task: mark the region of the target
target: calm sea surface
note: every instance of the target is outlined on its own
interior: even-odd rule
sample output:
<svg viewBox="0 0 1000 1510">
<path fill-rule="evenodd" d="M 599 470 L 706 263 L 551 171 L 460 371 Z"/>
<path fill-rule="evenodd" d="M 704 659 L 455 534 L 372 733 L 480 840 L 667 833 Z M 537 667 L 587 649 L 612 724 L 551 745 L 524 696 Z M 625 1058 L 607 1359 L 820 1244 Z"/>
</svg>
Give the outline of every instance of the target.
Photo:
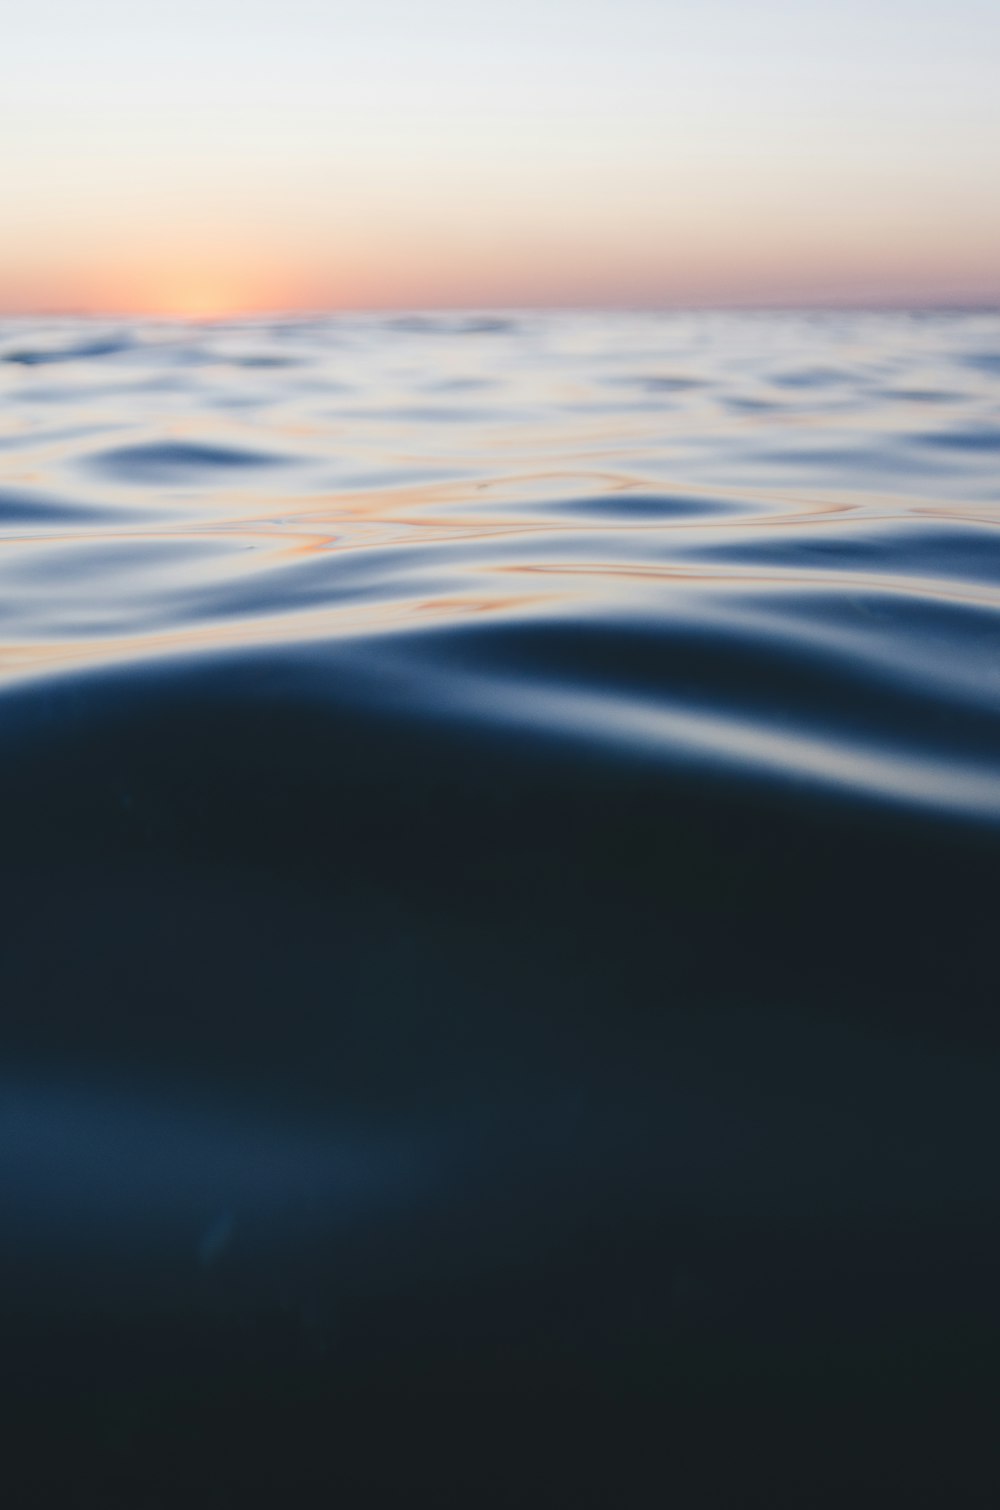
<svg viewBox="0 0 1000 1510">
<path fill-rule="evenodd" d="M 3 1414 L 27 1449 L 29 1504 L 151 1505 L 255 1503 L 630 1506 L 653 1484 L 659 1505 L 991 1504 L 1000 1501 L 993 1409 L 1000 1377 L 1000 315 L 684 315 L 371 316 L 194 326 L 53 319 L 0 322 L 0 1315 L 5 1335 Z"/>
</svg>

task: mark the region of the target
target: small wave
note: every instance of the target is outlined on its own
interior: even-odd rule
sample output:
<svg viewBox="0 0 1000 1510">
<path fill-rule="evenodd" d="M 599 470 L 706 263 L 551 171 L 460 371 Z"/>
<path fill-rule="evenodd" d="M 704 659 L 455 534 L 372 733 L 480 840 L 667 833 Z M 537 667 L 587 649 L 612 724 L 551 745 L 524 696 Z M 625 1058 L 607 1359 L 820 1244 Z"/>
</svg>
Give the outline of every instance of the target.
<svg viewBox="0 0 1000 1510">
<path fill-rule="evenodd" d="M 855 378 L 850 369 L 841 369 L 825 367 L 807 367 L 771 373 L 770 382 L 777 387 L 808 390 L 829 388 L 840 384 L 849 383 Z"/>
<path fill-rule="evenodd" d="M 517 322 L 512 318 L 492 316 L 451 316 L 435 314 L 401 316 L 386 323 L 389 330 L 414 335 L 487 335 L 512 333 L 517 327 Z"/>
<path fill-rule="evenodd" d="M 678 394 L 689 393 L 704 386 L 704 380 L 697 377 L 683 374 L 638 374 L 634 376 L 615 375 L 605 380 L 617 386 L 632 388 L 651 394 Z"/>
<path fill-rule="evenodd" d="M 88 341 L 61 346 L 19 347 L 0 353 L 0 360 L 24 367 L 31 367 L 72 362 L 85 362 L 118 355 L 129 350 L 132 343 L 126 336 Z"/>
<path fill-rule="evenodd" d="M 920 443 L 929 447 L 962 452 L 984 452 L 992 454 L 1000 451 L 1000 425 L 979 425 L 979 426 L 927 432 L 918 437 Z"/>
<path fill-rule="evenodd" d="M 284 459 L 277 454 L 222 445 L 175 441 L 162 441 L 116 447 L 92 453 L 87 459 L 90 466 L 117 480 L 136 483 L 163 483 L 205 480 L 210 483 L 217 474 L 280 465 Z"/>
<path fill-rule="evenodd" d="M 962 359 L 967 366 L 990 377 L 1000 376 L 1000 351 L 987 351 L 983 352 L 973 352 L 965 354 Z"/>
<path fill-rule="evenodd" d="M 701 544 L 695 552 L 700 560 L 724 560 L 749 567 L 764 564 L 799 573 L 840 573 L 845 581 L 857 573 L 856 586 L 865 587 L 864 576 L 874 574 L 883 583 L 895 580 L 902 589 L 919 597 L 932 582 L 950 578 L 959 583 L 987 583 L 1000 588 L 1000 518 L 995 528 L 968 524 L 962 528 L 905 526 L 874 528 L 867 532 L 832 526 L 768 532 L 762 529 L 757 539 L 742 542 L 737 550 L 726 544 Z"/>
<path fill-rule="evenodd" d="M 61 527 L 73 530 L 85 526 L 108 525 L 121 518 L 120 512 L 91 502 L 65 500 L 31 489 L 19 489 L 0 487 L 0 529 L 29 530 L 40 527 Z"/>
<path fill-rule="evenodd" d="M 717 513 L 739 512 L 739 506 L 729 501 L 704 496 L 649 492 L 632 489 L 623 489 L 619 491 L 594 496 L 582 495 L 561 503 L 551 502 L 541 506 L 541 511 L 615 520 L 644 519 L 652 521 L 678 519 L 703 519 Z"/>
</svg>

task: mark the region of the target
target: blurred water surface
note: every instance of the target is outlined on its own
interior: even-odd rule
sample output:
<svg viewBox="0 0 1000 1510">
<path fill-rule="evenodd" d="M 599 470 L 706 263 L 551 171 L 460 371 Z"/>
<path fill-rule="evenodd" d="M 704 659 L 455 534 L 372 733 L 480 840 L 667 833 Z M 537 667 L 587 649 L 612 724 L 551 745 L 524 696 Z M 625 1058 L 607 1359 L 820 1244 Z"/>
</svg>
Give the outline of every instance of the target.
<svg viewBox="0 0 1000 1510">
<path fill-rule="evenodd" d="M 683 1505 L 856 1503 L 872 1484 L 908 1503 L 986 1503 L 999 1488 L 988 1405 L 1000 1383 L 996 1162 L 1000 1117 L 995 920 L 1000 861 L 1000 322 L 996 314 L 512 314 L 174 324 L 53 319 L 0 323 L 0 882 L 6 938 L 0 954 L 0 1203 L 8 1413 L 33 1453 L 37 1504 L 73 1491 L 79 1467 L 114 1503 L 177 1504 L 199 1476 L 207 1501 L 337 1490 L 368 1502 L 522 1504 L 529 1455 L 550 1453 L 546 1504 L 637 1503 L 641 1485 Z"/>
<path fill-rule="evenodd" d="M 0 457 L 0 666 L 10 684 L 74 670 L 289 645 L 367 650 L 372 683 L 401 668 L 423 702 L 472 718 L 643 748 L 654 758 L 706 760 L 984 816 L 996 816 L 998 503 L 1000 325 L 993 316 L 710 315 L 367 318 L 201 327 L 8 323 L 0 332 L 0 379 L 4 400 Z"/>
</svg>

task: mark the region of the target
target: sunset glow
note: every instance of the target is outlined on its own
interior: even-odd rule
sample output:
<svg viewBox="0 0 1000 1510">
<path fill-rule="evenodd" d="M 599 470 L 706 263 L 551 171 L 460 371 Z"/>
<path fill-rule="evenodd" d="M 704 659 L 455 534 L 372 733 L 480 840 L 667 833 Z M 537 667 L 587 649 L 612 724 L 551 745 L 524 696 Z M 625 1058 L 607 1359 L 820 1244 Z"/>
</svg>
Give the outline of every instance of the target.
<svg viewBox="0 0 1000 1510">
<path fill-rule="evenodd" d="M 559 0 L 492 5 L 434 0 L 418 12 L 396 0 L 341 4 L 155 0 L 138 15 L 118 0 L 81 8 L 65 0 L 43 0 L 4 32 L 7 72 L 0 113 L 5 150 L 0 165 L 5 221 L 0 257 L 0 310 L 59 308 L 199 317 L 271 309 L 481 305 L 958 302 L 1000 298 L 1000 93 L 995 89 L 1000 9 L 985 0 L 959 0 L 946 12 L 921 0 L 848 1 L 835 9 L 775 0 L 751 7 L 729 0 L 692 4 L 597 0 L 583 9 Z"/>
</svg>

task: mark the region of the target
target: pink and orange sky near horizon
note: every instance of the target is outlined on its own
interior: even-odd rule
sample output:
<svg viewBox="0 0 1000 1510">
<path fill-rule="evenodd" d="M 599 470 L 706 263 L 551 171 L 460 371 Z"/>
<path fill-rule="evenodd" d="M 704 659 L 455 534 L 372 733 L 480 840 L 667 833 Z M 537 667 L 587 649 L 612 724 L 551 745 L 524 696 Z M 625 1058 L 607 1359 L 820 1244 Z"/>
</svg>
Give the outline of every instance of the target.
<svg viewBox="0 0 1000 1510">
<path fill-rule="evenodd" d="M 152 0 L 139 10 L 118 0 L 36 0 L 4 21 L 4 89 L 0 95 L 0 310 L 206 316 L 281 310 L 476 306 L 1000 303 L 1000 7 L 991 0 L 956 0 L 948 9 L 919 0 L 844 0 L 836 7 L 807 0 L 578 0 L 465 1 L 339 0 Z"/>
</svg>

